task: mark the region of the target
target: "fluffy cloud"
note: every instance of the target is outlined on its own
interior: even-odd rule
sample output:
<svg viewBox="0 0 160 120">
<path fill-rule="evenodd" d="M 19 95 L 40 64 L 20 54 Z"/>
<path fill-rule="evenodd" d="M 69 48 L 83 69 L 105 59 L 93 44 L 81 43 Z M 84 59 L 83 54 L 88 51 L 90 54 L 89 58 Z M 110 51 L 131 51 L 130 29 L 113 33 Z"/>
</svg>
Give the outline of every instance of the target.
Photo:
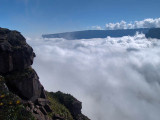
<svg viewBox="0 0 160 120">
<path fill-rule="evenodd" d="M 160 27 L 160 18 L 155 19 L 149 18 L 150 19 L 145 19 L 141 21 L 136 21 L 133 23 L 128 23 L 124 21 L 122 21 L 118 23 L 112 23 L 106 24 L 106 29 L 109 30 L 124 29 L 128 29 L 143 28 L 153 28 L 154 27 L 155 28 Z"/>
<path fill-rule="evenodd" d="M 46 89 L 50 91 L 55 91 L 60 90 L 64 92 L 73 94 L 77 98 L 82 101 L 83 105 L 83 113 L 90 117 L 93 120 L 159 120 L 160 116 L 159 112 L 160 110 L 160 45 L 160 41 L 153 39 L 146 39 L 143 34 L 138 34 L 133 37 L 127 36 L 119 38 L 113 38 L 109 37 L 102 39 L 71 40 L 57 39 L 38 39 L 36 40 L 28 39 L 28 42 L 31 44 L 35 51 L 37 56 L 33 66 L 39 74 L 40 80 Z"/>
</svg>

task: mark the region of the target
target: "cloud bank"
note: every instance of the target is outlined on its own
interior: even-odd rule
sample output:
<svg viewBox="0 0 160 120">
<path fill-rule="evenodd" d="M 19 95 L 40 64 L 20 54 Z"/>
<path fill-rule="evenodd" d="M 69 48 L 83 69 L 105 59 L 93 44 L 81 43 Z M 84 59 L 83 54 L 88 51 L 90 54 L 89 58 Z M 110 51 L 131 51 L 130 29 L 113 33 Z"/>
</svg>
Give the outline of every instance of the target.
<svg viewBox="0 0 160 120">
<path fill-rule="evenodd" d="M 99 26 L 94 26 L 90 27 L 94 30 L 94 29 L 99 30 L 104 30 Z"/>
<path fill-rule="evenodd" d="M 144 28 L 155 28 L 160 27 L 160 18 L 155 19 L 151 18 L 147 18 L 149 19 L 145 19 L 141 21 L 136 21 L 132 23 L 133 22 L 129 23 L 128 23 L 124 21 L 118 22 L 116 23 L 112 23 L 106 24 L 106 29 L 109 30 L 125 29 L 129 29 Z"/>
<path fill-rule="evenodd" d="M 37 56 L 33 66 L 39 74 L 40 80 L 46 89 L 50 91 L 56 91 L 60 90 L 67 93 L 70 93 L 80 100 L 83 104 L 83 113 L 85 114 L 93 120 L 159 120 L 160 116 L 159 112 L 160 110 L 160 41 L 155 39 L 146 39 L 143 34 L 138 34 L 133 37 L 127 36 L 117 38 L 113 38 L 109 37 L 102 39 L 71 40 L 57 39 L 36 39 L 38 40 L 29 39 L 27 41 L 31 44 L 35 51 Z"/>
</svg>

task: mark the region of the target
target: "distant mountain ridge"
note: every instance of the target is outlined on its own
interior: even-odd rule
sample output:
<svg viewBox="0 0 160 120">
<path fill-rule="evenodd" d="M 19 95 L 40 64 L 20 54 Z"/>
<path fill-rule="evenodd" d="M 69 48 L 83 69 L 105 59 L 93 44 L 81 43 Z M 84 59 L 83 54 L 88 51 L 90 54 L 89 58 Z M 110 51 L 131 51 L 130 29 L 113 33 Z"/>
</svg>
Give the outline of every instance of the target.
<svg viewBox="0 0 160 120">
<path fill-rule="evenodd" d="M 130 29 L 114 30 L 87 30 L 81 31 L 67 32 L 63 33 L 49 34 L 45 34 L 41 36 L 44 38 L 63 38 L 68 40 L 75 39 L 84 39 L 99 38 L 106 38 L 107 36 L 114 37 L 118 37 L 129 36 L 127 35 L 132 36 L 134 36 L 136 33 L 137 32 L 146 34 L 149 30 L 149 28 L 140 28 L 138 29 Z"/>
<path fill-rule="evenodd" d="M 160 28 L 154 28 L 150 29 L 146 34 L 146 37 L 149 38 L 155 38 L 160 39 Z"/>
</svg>

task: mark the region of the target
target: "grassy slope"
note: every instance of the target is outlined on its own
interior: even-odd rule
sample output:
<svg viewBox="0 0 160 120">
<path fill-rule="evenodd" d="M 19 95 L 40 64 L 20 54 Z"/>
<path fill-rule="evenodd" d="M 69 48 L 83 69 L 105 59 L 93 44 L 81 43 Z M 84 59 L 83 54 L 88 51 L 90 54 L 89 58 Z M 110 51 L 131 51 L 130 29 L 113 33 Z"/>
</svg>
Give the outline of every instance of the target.
<svg viewBox="0 0 160 120">
<path fill-rule="evenodd" d="M 57 98 L 55 98 L 48 92 L 46 92 L 47 96 L 47 98 L 48 98 L 50 102 L 50 106 L 53 111 L 54 112 L 50 114 L 50 116 L 54 116 L 54 114 L 58 115 L 66 120 L 73 120 L 73 118 L 71 114 L 67 108 L 63 105 L 58 102 L 59 101 L 55 99 Z"/>
</svg>

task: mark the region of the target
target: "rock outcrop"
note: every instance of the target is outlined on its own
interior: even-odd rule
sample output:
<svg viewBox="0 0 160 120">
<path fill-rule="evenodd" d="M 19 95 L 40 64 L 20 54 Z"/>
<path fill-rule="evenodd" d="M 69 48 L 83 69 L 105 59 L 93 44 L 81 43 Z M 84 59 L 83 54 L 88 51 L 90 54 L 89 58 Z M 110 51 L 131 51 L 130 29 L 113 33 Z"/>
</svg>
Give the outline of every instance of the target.
<svg viewBox="0 0 160 120">
<path fill-rule="evenodd" d="M 0 29 L 0 73 L 3 74 L 13 71 L 18 70 L 22 70 L 26 68 L 31 65 L 32 65 L 33 61 L 34 56 L 35 58 L 35 53 L 34 53 L 32 48 L 27 44 L 25 39 L 19 32 L 15 31 L 11 31 L 7 29 L 1 28 Z"/>
<path fill-rule="evenodd" d="M 15 93 L 23 99 L 26 100 L 30 100 L 34 102 L 36 99 L 41 98 L 46 98 L 45 95 L 44 89 L 39 80 L 39 78 L 36 72 L 30 67 L 27 68 L 21 71 L 15 71 L 11 72 L 7 75 L 4 77 L 6 77 L 6 81 L 7 85 L 11 91 Z"/>
<path fill-rule="evenodd" d="M 57 99 L 60 103 L 64 105 L 71 113 L 71 116 L 72 114 L 74 120 L 89 120 L 89 118 L 82 114 L 81 111 L 82 107 L 82 103 L 72 96 L 73 95 L 63 93 L 59 91 L 55 93 L 51 92 L 50 91 L 50 95 L 53 96 L 51 97 Z"/>
<path fill-rule="evenodd" d="M 35 100 L 35 99 L 40 97 L 45 98 L 45 94 L 43 88 L 44 87 L 40 84 L 39 79 L 36 73 L 31 67 L 31 66 L 33 62 L 33 58 L 35 57 L 35 53 L 34 53 L 32 48 L 27 44 L 25 39 L 19 32 L 15 31 L 11 31 L 7 29 L 0 28 L 0 74 L 5 76 L 7 81 L 6 83 L 11 91 L 16 93 L 22 98 L 28 100 Z"/>
<path fill-rule="evenodd" d="M 0 29 L 0 75 L 4 76 L 5 82 L 6 85 L 10 92 L 12 92 L 16 96 L 20 97 L 22 103 L 24 103 L 23 105 L 27 106 L 27 108 L 31 107 L 31 104 L 28 103 L 33 103 L 32 108 L 28 109 L 36 118 L 40 120 L 48 120 L 47 114 L 49 113 L 45 112 L 47 113 L 43 112 L 46 111 L 44 107 L 47 105 L 47 101 L 44 105 L 40 105 L 36 104 L 36 102 L 39 98 L 44 99 L 46 99 L 45 93 L 44 89 L 39 80 L 37 73 L 33 70 L 31 66 L 33 62 L 35 55 L 32 48 L 27 44 L 25 39 L 19 32 L 15 31 L 11 31 L 7 29 L 1 28 Z M 35 115 L 35 111 L 37 111 L 36 113 Z"/>
<path fill-rule="evenodd" d="M 60 92 L 54 94 L 56 99 L 52 97 L 48 97 L 48 94 L 52 95 L 44 90 L 44 88 L 41 84 L 38 76 L 35 70 L 31 66 L 33 62 L 35 55 L 32 48 L 27 44 L 25 38 L 17 31 L 12 31 L 4 28 L 0 28 L 0 120 L 7 120 L 11 118 L 14 120 L 90 120 L 81 113 L 82 106 L 80 102 L 74 98 L 64 94 Z M 67 102 L 71 97 L 72 101 Z M 57 99 L 61 97 L 63 99 Z"/>
</svg>

